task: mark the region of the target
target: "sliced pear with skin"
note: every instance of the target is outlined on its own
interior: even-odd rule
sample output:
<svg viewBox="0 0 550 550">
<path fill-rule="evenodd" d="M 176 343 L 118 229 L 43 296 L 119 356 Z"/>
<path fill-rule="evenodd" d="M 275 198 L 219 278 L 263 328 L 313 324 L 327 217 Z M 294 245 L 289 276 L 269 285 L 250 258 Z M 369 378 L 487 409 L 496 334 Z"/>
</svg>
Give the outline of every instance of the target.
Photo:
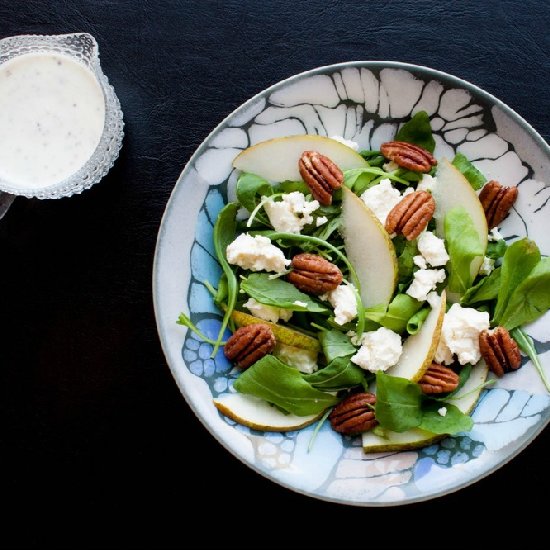
<svg viewBox="0 0 550 550">
<path fill-rule="evenodd" d="M 244 394 L 236 393 L 227 393 L 219 396 L 213 400 L 215 406 L 221 413 L 241 424 L 256 430 L 266 431 L 283 432 L 301 429 L 311 424 L 320 418 L 323 413 L 306 416 L 298 416 L 290 414 L 285 414 L 265 401 L 256 397 Z"/>
<path fill-rule="evenodd" d="M 436 232 L 441 239 L 445 237 L 444 222 L 447 212 L 456 207 L 462 207 L 468 212 L 479 235 L 482 246 L 486 251 L 488 239 L 488 228 L 484 210 L 475 191 L 461 172 L 446 159 L 439 160 L 436 176 L 437 181 L 433 188 L 432 193 L 436 203 L 436 208 L 434 216 L 436 220 Z M 472 278 L 477 274 L 483 260 L 483 256 L 474 258 L 470 267 Z"/>
<path fill-rule="evenodd" d="M 443 321 L 446 309 L 446 294 L 444 290 L 439 298 L 438 296 L 438 303 L 435 303 L 418 332 L 414 335 L 409 336 L 403 345 L 402 353 L 397 364 L 389 369 L 387 373 L 393 376 L 405 378 L 413 382 L 417 382 L 423 375 L 431 364 L 437 348 L 440 338 Z"/>
<path fill-rule="evenodd" d="M 362 434 L 362 443 L 364 452 L 369 453 L 388 451 L 401 451 L 415 449 L 429 445 L 446 437 L 445 435 L 438 435 L 419 429 L 413 429 L 401 433 L 389 431 L 385 433 L 386 437 L 379 436 L 370 431 Z M 465 414 L 470 414 L 476 405 L 484 383 L 488 374 L 488 368 L 484 361 L 480 361 L 473 369 L 467 381 L 450 402 L 458 408 Z"/>
<path fill-rule="evenodd" d="M 279 182 L 287 180 L 296 181 L 302 180 L 298 167 L 298 161 L 304 151 L 312 150 L 326 156 L 342 170 L 367 167 L 368 163 L 353 149 L 335 140 L 325 137 L 313 135 L 300 135 L 273 139 L 261 142 L 242 151 L 233 161 L 233 166 L 242 171 L 252 173 L 269 180 Z"/>
<path fill-rule="evenodd" d="M 344 239 L 346 253 L 356 272 L 361 285 L 361 299 L 366 308 L 381 305 L 387 306 L 391 300 L 397 283 L 398 271 L 398 264 L 394 246 L 388 233 L 370 208 L 348 188 L 343 187 L 342 202 L 342 231 Z"/>
<path fill-rule="evenodd" d="M 232 319 L 238 327 L 247 326 L 252 324 L 261 323 L 270 326 L 277 341 L 288 346 L 299 348 L 303 350 L 309 350 L 316 353 L 320 352 L 320 345 L 317 339 L 300 332 L 296 330 L 273 323 L 243 312 L 235 310 L 231 315 Z"/>
</svg>

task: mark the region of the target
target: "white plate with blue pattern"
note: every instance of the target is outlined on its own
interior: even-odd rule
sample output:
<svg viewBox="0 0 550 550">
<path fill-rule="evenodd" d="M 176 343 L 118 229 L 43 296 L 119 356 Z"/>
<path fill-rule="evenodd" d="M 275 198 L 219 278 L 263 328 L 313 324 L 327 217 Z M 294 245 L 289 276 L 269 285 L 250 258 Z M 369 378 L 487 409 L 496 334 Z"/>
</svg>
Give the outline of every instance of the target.
<svg viewBox="0 0 550 550">
<path fill-rule="evenodd" d="M 429 113 L 436 143 L 435 156 L 452 158 L 456 152 L 462 152 L 489 178 L 520 188 L 518 201 L 500 230 L 506 239 L 528 236 L 536 241 L 544 255 L 550 254 L 550 238 L 547 219 L 550 214 L 550 148 L 532 127 L 502 102 L 468 82 L 432 69 L 396 62 L 350 62 L 312 70 L 292 77 L 261 92 L 229 115 L 204 141 L 186 165 L 172 193 L 159 232 L 154 269 L 153 292 L 158 329 L 165 355 L 178 387 L 199 419 L 224 447 L 256 471 L 287 488 L 321 499 L 360 506 L 396 505 L 430 499 L 467 486 L 494 471 L 518 453 L 543 430 L 550 420 L 550 398 L 531 362 L 525 358 L 523 367 L 485 390 L 473 414 L 475 425 L 471 432 L 444 439 L 435 445 L 412 451 L 363 454 L 359 438 L 344 438 L 332 431 L 328 423 L 323 426 L 310 453 L 307 448 L 314 426 L 285 434 L 259 432 L 236 424 L 216 411 L 211 399 L 231 390 L 236 373 L 220 351 L 212 360 L 210 346 L 176 323 L 180 311 L 185 310 L 204 333 L 214 338 L 220 325 L 220 315 L 202 281 L 218 282 L 220 274 L 212 243 L 213 222 L 224 204 L 235 197 L 236 172 L 231 162 L 242 149 L 266 139 L 299 134 L 338 135 L 357 142 L 363 149 L 377 149 L 382 142 L 392 139 L 399 125 L 420 109 Z M 548 314 L 526 328 L 533 338 L 545 370 L 550 377 L 550 318 Z"/>
</svg>

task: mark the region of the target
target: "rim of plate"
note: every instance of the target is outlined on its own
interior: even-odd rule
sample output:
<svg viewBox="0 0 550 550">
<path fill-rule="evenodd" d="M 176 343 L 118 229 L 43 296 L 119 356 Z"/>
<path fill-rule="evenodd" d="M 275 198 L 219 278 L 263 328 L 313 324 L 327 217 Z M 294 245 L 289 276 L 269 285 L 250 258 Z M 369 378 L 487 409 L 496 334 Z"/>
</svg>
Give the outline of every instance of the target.
<svg viewBox="0 0 550 550">
<path fill-rule="evenodd" d="M 368 501 L 360 502 L 330 497 L 311 491 L 302 490 L 273 476 L 256 465 L 247 461 L 230 446 L 219 437 L 217 432 L 199 413 L 183 385 L 178 380 L 175 369 L 170 362 L 167 342 L 164 336 L 164 328 L 161 321 L 157 294 L 160 290 L 158 286 L 159 252 L 164 231 L 165 221 L 170 214 L 180 184 L 197 158 L 201 155 L 211 139 L 235 115 L 258 99 L 294 82 L 309 76 L 350 67 L 379 68 L 397 68 L 421 73 L 465 88 L 499 107 L 519 124 L 535 141 L 546 155 L 550 158 L 550 147 L 534 127 L 510 107 L 495 96 L 470 82 L 445 72 L 421 65 L 397 61 L 350 61 L 317 67 L 288 77 L 262 90 L 240 105 L 229 114 L 208 134 L 188 160 L 171 192 L 160 223 L 153 262 L 152 283 L 154 313 L 162 349 L 172 375 L 185 400 L 195 415 L 212 436 L 228 451 L 245 465 L 272 482 L 300 494 L 316 499 L 339 504 L 361 507 L 390 507 L 418 503 L 451 494 L 477 482 L 504 466 L 535 440 L 550 422 L 550 418 L 538 427 L 535 433 L 519 447 L 491 468 L 449 489 L 399 501 L 374 502 Z"/>
</svg>

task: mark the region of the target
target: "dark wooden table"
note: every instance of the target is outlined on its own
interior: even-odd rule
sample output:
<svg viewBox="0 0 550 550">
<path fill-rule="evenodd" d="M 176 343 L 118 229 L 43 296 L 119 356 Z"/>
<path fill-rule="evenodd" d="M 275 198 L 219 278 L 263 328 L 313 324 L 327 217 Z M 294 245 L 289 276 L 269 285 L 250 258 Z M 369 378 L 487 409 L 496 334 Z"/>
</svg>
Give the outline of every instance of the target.
<svg viewBox="0 0 550 550">
<path fill-rule="evenodd" d="M 91 32 L 99 42 L 102 64 L 122 103 L 126 125 L 125 144 L 117 164 L 103 182 L 81 196 L 51 201 L 17 199 L 0 224 L 0 468 L 0 546 L 106 546 L 323 547 L 327 545 L 356 548 L 479 546 L 504 547 L 522 539 L 530 548 L 548 532 L 544 521 L 538 521 L 538 502 L 546 506 L 550 449 L 548 430 L 509 464 L 476 485 L 435 501 L 392 509 L 360 509 L 320 502 L 288 491 L 254 473 L 229 454 L 207 433 L 180 395 L 160 349 L 151 300 L 151 272 L 157 229 L 170 192 L 188 158 L 215 125 L 241 103 L 267 86 L 302 70 L 345 60 L 390 59 L 425 65 L 463 77 L 497 96 L 530 121 L 547 140 L 550 135 L 549 86 L 550 6 L 540 0 L 444 1 L 262 1 L 0 0 L 0 37 L 25 33 Z M 483 525 L 480 535 L 472 535 L 471 525 Z"/>
</svg>

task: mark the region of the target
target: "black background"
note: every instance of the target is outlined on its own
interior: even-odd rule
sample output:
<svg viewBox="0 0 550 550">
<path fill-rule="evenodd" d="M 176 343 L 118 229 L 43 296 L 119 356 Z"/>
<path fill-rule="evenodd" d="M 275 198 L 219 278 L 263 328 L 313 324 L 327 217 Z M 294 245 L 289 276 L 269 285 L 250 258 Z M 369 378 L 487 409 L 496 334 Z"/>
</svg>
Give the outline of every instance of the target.
<svg viewBox="0 0 550 550">
<path fill-rule="evenodd" d="M 180 395 L 160 349 L 151 300 L 152 261 L 160 219 L 174 183 L 194 149 L 227 114 L 257 92 L 286 77 L 316 66 L 350 60 L 400 60 L 429 66 L 465 78 L 497 96 L 523 116 L 548 140 L 550 129 L 548 104 L 550 7 L 545 1 L 308 1 L 84 1 L 0 0 L 0 37 L 25 33 L 91 32 L 99 42 L 102 64 L 122 103 L 127 131 L 119 161 L 104 181 L 82 195 L 51 202 L 18 198 L 0 225 L 0 497 L 1 507 L 0 544 L 4 546 L 127 546 L 322 547 L 329 545 L 355 548 L 471 546 L 492 541 L 490 547 L 506 547 L 519 540 L 531 547 L 548 531 L 537 515 L 537 503 L 546 508 L 549 448 L 548 430 L 508 465 L 470 488 L 434 501 L 400 508 L 362 509 L 326 503 L 292 493 L 255 474 L 222 448 L 205 430 Z M 478 535 L 472 535 L 472 526 L 482 526 Z"/>
</svg>

